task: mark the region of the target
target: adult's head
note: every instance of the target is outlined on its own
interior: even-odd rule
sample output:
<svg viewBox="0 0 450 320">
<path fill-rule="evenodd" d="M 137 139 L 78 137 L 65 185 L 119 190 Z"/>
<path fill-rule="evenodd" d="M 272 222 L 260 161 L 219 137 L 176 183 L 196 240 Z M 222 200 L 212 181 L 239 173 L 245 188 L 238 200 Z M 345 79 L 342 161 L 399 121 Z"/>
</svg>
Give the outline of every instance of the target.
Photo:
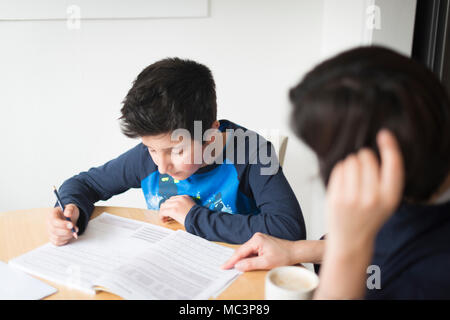
<svg viewBox="0 0 450 320">
<path fill-rule="evenodd" d="M 290 99 L 293 105 L 292 125 L 297 135 L 317 154 L 323 181 L 327 185 L 331 171 L 337 162 L 364 147 L 372 148 L 378 154 L 376 136 L 379 130 L 383 128 L 390 130 L 397 137 L 405 163 L 405 181 L 404 198 L 414 201 L 427 201 L 444 181 L 450 171 L 450 103 L 446 91 L 434 74 L 421 64 L 389 49 L 374 46 L 357 48 L 342 53 L 321 63 L 308 73 L 299 84 L 290 90 Z"/>
</svg>

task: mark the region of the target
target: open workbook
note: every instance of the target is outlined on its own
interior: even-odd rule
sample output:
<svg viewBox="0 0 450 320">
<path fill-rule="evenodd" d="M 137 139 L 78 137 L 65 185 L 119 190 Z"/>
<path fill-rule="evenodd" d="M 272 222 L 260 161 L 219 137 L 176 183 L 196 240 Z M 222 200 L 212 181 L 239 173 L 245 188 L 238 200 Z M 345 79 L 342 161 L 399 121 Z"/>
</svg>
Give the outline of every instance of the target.
<svg viewBox="0 0 450 320">
<path fill-rule="evenodd" d="M 9 261 L 10 265 L 36 276 L 93 294 L 97 291 L 107 291 L 127 299 L 206 299 L 219 293 L 241 273 L 235 270 L 223 270 L 219 267 L 231 256 L 234 250 L 180 230 L 176 231 L 147 223 L 115 216 L 107 213 L 103 213 L 91 221 L 85 233 L 76 240 L 64 246 L 57 247 L 49 243 Z"/>
</svg>

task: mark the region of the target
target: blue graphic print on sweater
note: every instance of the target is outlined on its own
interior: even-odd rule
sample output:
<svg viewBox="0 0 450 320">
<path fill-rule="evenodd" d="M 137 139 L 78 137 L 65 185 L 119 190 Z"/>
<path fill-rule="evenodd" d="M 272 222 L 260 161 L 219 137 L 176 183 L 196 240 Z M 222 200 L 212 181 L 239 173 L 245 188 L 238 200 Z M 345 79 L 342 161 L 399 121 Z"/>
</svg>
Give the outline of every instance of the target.
<svg viewBox="0 0 450 320">
<path fill-rule="evenodd" d="M 140 183 L 145 197 L 148 209 L 154 210 L 158 210 L 162 203 L 174 195 L 190 195 L 196 203 L 213 211 L 220 211 L 233 214 L 237 213 L 242 214 L 257 214 L 259 211 L 254 202 L 249 199 L 246 195 L 239 191 L 239 181 L 237 172 L 235 166 L 226 158 L 224 163 L 207 172 L 195 174 L 184 180 L 177 180 L 166 174 L 161 174 L 157 171 L 153 172 Z"/>
</svg>

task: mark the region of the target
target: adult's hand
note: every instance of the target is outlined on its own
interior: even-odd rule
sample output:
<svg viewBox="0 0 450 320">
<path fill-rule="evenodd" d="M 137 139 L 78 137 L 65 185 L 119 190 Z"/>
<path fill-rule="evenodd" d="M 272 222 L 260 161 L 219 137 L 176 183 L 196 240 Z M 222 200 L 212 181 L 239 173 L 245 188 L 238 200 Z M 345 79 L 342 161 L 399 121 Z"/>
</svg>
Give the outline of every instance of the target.
<svg viewBox="0 0 450 320">
<path fill-rule="evenodd" d="M 294 264 L 293 255 L 292 253 L 294 242 L 277 238 L 258 232 L 253 235 L 253 237 L 237 249 L 230 259 L 221 267 L 224 269 L 229 269 L 234 266 L 237 270 L 242 271 L 270 269 L 277 266 Z"/>
<path fill-rule="evenodd" d="M 381 163 L 380 166 L 373 151 L 366 148 L 362 149 L 356 154 L 349 155 L 346 159 L 338 163 L 333 169 L 328 186 L 326 208 L 327 214 L 328 236 L 330 245 L 341 246 L 348 248 L 354 245 L 360 245 L 359 241 L 369 241 L 373 239 L 380 228 L 398 206 L 402 196 L 404 184 L 404 169 L 402 155 L 395 137 L 388 130 L 381 130 L 377 136 L 377 141 L 380 153 Z"/>
<path fill-rule="evenodd" d="M 333 168 L 327 190 L 327 242 L 321 272 L 320 284 L 315 296 L 318 299 L 361 299 L 364 295 L 367 275 L 366 271 L 372 257 L 375 236 L 381 227 L 397 208 L 402 197 L 404 185 L 404 166 L 401 151 L 394 136 L 388 130 L 381 130 L 377 136 L 377 142 L 380 154 L 381 165 L 372 150 L 364 149 L 340 162 Z"/>
</svg>

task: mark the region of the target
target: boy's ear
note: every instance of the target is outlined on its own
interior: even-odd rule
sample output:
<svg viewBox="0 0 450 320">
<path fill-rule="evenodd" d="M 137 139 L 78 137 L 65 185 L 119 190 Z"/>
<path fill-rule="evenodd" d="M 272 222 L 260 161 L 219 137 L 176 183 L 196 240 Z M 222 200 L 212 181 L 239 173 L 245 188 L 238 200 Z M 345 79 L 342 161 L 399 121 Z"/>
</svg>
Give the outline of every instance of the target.
<svg viewBox="0 0 450 320">
<path fill-rule="evenodd" d="M 211 128 L 207 130 L 215 129 L 213 130 L 218 130 L 220 126 L 220 122 L 217 120 L 215 120 L 211 126 Z M 209 137 L 207 141 L 205 141 L 204 145 L 209 145 L 209 144 L 214 142 L 215 140 L 215 136 L 213 135 Z"/>
<path fill-rule="evenodd" d="M 216 129 L 218 129 L 220 126 L 220 122 L 217 120 L 215 120 L 212 125 L 211 128 Z"/>
</svg>

